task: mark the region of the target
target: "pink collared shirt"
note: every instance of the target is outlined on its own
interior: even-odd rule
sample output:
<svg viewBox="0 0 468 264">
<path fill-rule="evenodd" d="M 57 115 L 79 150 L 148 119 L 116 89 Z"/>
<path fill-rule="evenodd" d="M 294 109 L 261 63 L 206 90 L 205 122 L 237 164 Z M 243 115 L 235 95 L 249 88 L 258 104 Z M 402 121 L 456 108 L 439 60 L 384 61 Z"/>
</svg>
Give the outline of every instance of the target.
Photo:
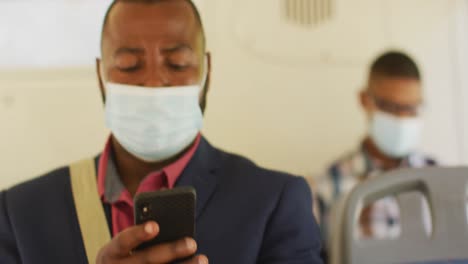
<svg viewBox="0 0 468 264">
<path fill-rule="evenodd" d="M 110 138 L 109 139 L 99 161 L 98 170 L 98 191 L 102 201 L 111 205 L 112 225 L 112 232 L 114 236 L 134 224 L 134 209 L 133 198 L 130 193 L 125 187 L 121 181 L 114 163 L 115 161 L 111 158 L 112 146 Z M 156 191 L 162 188 L 168 188 L 170 189 L 174 187 L 178 179 L 192 158 L 200 142 L 201 137 L 200 133 L 195 140 L 193 145 L 187 150 L 185 154 L 176 161 L 161 170 L 150 173 L 140 184 L 137 190 L 136 194 Z"/>
</svg>

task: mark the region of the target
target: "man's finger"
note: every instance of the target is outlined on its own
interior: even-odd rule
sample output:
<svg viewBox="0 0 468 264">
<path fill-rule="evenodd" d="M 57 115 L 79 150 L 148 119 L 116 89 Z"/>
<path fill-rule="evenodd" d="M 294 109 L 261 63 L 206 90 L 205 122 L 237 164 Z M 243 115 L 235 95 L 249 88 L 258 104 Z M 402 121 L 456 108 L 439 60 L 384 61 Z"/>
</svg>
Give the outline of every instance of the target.
<svg viewBox="0 0 468 264">
<path fill-rule="evenodd" d="M 182 263 L 183 264 L 209 264 L 208 258 L 206 256 L 202 255 L 199 255 L 195 257 Z"/>
<path fill-rule="evenodd" d="M 119 234 L 110 242 L 109 247 L 109 254 L 112 256 L 123 257 L 128 256 L 131 251 L 142 243 L 152 239 L 159 233 L 159 226 L 154 222 L 150 222 L 140 225 L 128 228 Z"/>
<path fill-rule="evenodd" d="M 136 252 L 129 258 L 136 263 L 167 263 L 172 262 L 179 259 L 183 259 L 191 256 L 195 254 L 197 250 L 197 245 L 195 241 L 191 238 L 186 238 L 175 242 L 162 244 L 151 247 L 142 251 Z"/>
</svg>

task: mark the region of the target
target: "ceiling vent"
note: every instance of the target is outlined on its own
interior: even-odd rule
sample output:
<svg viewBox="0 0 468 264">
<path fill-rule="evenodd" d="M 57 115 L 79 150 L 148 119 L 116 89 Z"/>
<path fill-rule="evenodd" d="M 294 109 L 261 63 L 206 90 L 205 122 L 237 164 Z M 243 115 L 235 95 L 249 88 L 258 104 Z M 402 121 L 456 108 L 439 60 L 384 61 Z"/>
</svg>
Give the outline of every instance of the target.
<svg viewBox="0 0 468 264">
<path fill-rule="evenodd" d="M 314 27 L 319 25 L 332 19 L 334 11 L 334 5 L 333 0 L 283 0 L 282 10 L 283 16 L 287 22 L 301 26 L 308 27 Z"/>
</svg>

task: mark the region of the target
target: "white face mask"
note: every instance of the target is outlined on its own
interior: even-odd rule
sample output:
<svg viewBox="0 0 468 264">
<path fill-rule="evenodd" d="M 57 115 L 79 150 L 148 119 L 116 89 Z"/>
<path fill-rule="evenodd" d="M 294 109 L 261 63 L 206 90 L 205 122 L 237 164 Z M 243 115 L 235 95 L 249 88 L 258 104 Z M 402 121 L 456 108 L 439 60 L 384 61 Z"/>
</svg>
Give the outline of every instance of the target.
<svg viewBox="0 0 468 264">
<path fill-rule="evenodd" d="M 153 88 L 119 84 L 109 82 L 105 83 L 106 95 L 105 113 L 107 126 L 123 148 L 136 157 L 147 162 L 157 162 L 169 159 L 180 153 L 192 143 L 202 128 L 203 116 L 199 103 L 199 96 L 204 86 L 206 78 L 206 73 L 202 84 L 189 86 Z"/>
<path fill-rule="evenodd" d="M 417 117 L 407 118 L 399 118 L 383 112 L 378 111 L 374 113 L 371 123 L 370 134 L 373 141 L 382 152 L 392 158 L 402 158 L 410 154 L 415 151 L 420 141 L 422 127 L 422 123 L 421 119 Z"/>
</svg>

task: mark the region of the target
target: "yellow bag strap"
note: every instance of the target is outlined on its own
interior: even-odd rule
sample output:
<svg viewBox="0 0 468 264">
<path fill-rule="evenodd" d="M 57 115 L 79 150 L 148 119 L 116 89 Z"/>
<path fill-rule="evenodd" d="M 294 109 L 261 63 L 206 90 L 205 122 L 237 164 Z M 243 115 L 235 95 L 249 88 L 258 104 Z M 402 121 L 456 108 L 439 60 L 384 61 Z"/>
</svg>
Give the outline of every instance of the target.
<svg viewBox="0 0 468 264">
<path fill-rule="evenodd" d="M 93 158 L 75 163 L 70 166 L 70 171 L 71 185 L 77 214 L 83 240 L 87 256 L 88 263 L 95 263 L 99 250 L 107 243 L 111 240 L 108 225 L 102 204 L 98 193 L 96 171 L 95 164 Z"/>
</svg>

